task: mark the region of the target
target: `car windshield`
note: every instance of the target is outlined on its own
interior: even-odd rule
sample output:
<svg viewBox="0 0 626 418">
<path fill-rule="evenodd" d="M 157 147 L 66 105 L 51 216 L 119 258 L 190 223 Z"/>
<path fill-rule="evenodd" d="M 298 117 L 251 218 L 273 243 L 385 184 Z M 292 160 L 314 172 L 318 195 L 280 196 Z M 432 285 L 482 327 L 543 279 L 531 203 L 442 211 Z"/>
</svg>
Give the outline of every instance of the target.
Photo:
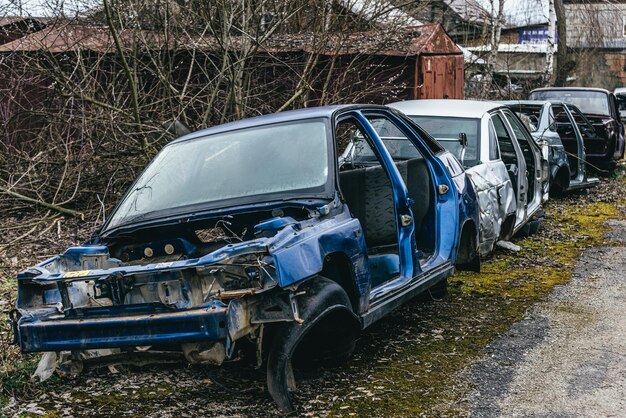
<svg viewBox="0 0 626 418">
<path fill-rule="evenodd" d="M 583 113 L 599 115 L 609 115 L 609 104 L 607 94 L 603 92 L 580 90 L 546 90 L 532 92 L 529 99 L 534 100 L 557 100 L 577 106 Z"/>
<path fill-rule="evenodd" d="M 480 119 L 476 118 L 448 117 L 422 116 L 408 116 L 413 120 L 422 128 L 437 140 L 447 150 L 456 156 L 457 158 L 464 166 L 469 167 L 475 166 L 478 162 L 478 155 L 480 127 Z M 460 139 L 464 133 L 468 141 L 464 147 Z"/>
<path fill-rule="evenodd" d="M 224 200 L 281 193 L 281 198 L 324 193 L 328 177 L 327 125 L 323 119 L 310 120 L 270 125 L 214 134 L 171 144 L 163 149 L 141 175 L 124 198 L 108 222 L 107 229 L 142 219 L 158 217 L 159 212 L 185 213 L 184 208 L 194 205 L 209 204 Z"/>
<path fill-rule="evenodd" d="M 618 103 L 620 113 L 621 112 L 626 112 L 626 93 L 619 93 L 615 95 Z"/>
</svg>

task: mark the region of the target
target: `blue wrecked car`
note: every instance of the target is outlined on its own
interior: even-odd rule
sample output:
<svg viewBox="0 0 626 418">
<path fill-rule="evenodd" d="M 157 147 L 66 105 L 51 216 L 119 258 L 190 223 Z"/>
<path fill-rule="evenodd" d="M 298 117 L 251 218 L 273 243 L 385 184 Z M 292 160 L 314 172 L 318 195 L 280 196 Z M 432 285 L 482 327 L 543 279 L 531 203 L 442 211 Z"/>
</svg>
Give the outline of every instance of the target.
<svg viewBox="0 0 626 418">
<path fill-rule="evenodd" d="M 23 352 L 70 351 L 74 354 L 93 349 L 123 349 L 122 353 L 177 347 L 188 362 L 218 364 L 235 356 L 239 345 L 254 348 L 259 366 L 266 362 L 268 391 L 282 410 L 291 411 L 294 373 L 317 362 L 336 363 L 347 359 L 353 351 L 358 332 L 421 292 L 440 298 L 455 267 L 477 268 L 478 216 L 474 191 L 458 161 L 402 113 L 384 106 L 352 106 L 315 108 L 274 114 L 231 123 L 189 134 L 167 145 L 136 180 L 101 229 L 83 246 L 72 248 L 19 274 L 17 308 L 12 315 L 16 339 Z M 339 156 L 354 137 L 367 142 L 373 159 L 365 165 L 338 165 Z M 394 141 L 383 141 L 376 129 L 393 127 Z M 82 357 L 74 355 L 70 361 L 77 362 Z"/>
</svg>

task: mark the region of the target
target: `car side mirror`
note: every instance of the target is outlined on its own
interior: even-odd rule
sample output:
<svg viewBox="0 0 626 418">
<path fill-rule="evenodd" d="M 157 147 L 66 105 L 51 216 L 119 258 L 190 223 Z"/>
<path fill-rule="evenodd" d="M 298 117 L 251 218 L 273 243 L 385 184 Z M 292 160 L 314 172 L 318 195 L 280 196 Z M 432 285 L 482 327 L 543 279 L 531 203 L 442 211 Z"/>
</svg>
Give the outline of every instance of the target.
<svg viewBox="0 0 626 418">
<path fill-rule="evenodd" d="M 467 146 L 467 136 L 465 132 L 460 132 L 459 135 L 459 142 L 463 148 Z"/>
</svg>

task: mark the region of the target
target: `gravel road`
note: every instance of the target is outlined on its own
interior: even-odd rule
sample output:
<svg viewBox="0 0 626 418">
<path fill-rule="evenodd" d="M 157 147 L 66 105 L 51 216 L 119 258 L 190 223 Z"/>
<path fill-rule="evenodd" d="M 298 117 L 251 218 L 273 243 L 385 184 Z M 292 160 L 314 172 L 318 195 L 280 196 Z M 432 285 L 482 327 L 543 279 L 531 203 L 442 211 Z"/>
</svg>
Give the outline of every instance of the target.
<svg viewBox="0 0 626 418">
<path fill-rule="evenodd" d="M 546 300 L 534 306 L 525 319 L 512 326 L 508 332 L 488 346 L 485 355 L 469 370 L 469 379 L 477 388 L 471 395 L 471 416 L 480 417 L 504 416 L 509 417 L 626 417 L 626 221 L 611 221 L 613 246 L 589 248 L 578 261 L 571 282 L 559 288 Z"/>
</svg>

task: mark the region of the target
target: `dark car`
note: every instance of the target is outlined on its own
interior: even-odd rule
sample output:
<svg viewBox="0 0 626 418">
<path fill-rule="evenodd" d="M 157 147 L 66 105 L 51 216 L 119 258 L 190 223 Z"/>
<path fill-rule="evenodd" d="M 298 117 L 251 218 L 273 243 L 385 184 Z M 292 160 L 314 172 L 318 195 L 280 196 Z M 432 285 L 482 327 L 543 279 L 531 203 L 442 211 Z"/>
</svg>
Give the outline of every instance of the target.
<svg viewBox="0 0 626 418">
<path fill-rule="evenodd" d="M 593 125 L 595 132 L 586 132 L 582 131 L 587 159 L 592 164 L 598 168 L 604 173 L 611 174 L 616 166 L 616 161 L 624 157 L 624 127 L 621 122 L 618 103 L 614 94 L 604 89 L 579 87 L 561 88 L 544 88 L 533 90 L 529 96 L 529 100 L 554 101 L 559 101 L 577 106 Z"/>
<path fill-rule="evenodd" d="M 334 106 L 287 112 L 243 120 L 190 134 L 167 145 L 136 180 L 101 230 L 86 243 L 19 273 L 17 309 L 12 315 L 17 341 L 24 352 L 72 350 L 76 362 L 82 349 L 122 348 L 126 354 L 143 345 L 155 350 L 179 350 L 190 363 L 218 364 L 237 356 L 236 345 L 251 348 L 259 364 L 267 363 L 268 391 L 283 410 L 293 410 L 290 389 L 294 371 L 317 362 L 346 360 L 354 350 L 357 333 L 416 295 L 427 292 L 436 297 L 443 295 L 455 265 L 477 265 L 478 216 L 475 192 L 457 160 L 399 111 L 381 106 Z M 358 135 L 366 140 L 376 164 L 339 171 L 340 143 Z M 393 126 L 406 153 L 396 159 L 374 127 L 381 123 Z"/>
</svg>

